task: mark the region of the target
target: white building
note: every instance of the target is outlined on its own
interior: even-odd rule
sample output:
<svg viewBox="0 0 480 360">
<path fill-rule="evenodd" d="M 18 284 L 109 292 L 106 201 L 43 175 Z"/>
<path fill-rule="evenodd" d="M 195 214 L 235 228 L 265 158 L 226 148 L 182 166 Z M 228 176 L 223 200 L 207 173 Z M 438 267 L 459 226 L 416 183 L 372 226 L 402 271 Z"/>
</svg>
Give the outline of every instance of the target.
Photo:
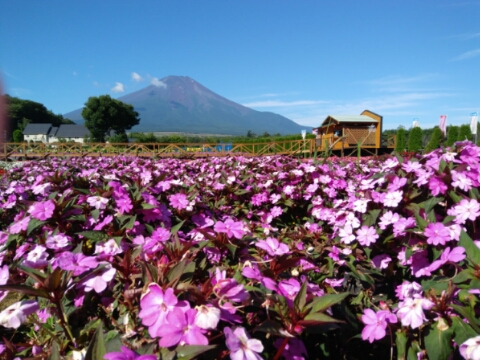
<svg viewBox="0 0 480 360">
<path fill-rule="evenodd" d="M 29 141 L 48 143 L 55 143 L 62 140 L 83 143 L 85 139 L 90 136 L 90 133 L 86 127 L 82 125 L 62 124 L 58 127 L 54 127 L 50 124 L 39 124 L 29 123 L 25 128 L 23 132 L 24 137 L 24 141 L 31 142 Z"/>
</svg>

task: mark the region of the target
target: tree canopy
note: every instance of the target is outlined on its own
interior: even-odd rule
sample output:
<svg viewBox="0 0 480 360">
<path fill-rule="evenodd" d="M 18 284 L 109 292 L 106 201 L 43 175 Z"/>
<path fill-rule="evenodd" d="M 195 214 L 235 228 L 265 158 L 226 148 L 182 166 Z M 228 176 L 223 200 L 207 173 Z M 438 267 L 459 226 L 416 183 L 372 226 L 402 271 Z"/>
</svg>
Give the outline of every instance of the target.
<svg viewBox="0 0 480 360">
<path fill-rule="evenodd" d="M 63 116 L 59 114 L 55 114 L 46 108 L 43 104 L 29 100 L 20 99 L 16 97 L 12 97 L 7 94 L 5 97 L 7 105 L 7 114 L 10 121 L 11 130 L 19 129 L 22 130 L 29 123 L 47 123 L 57 127 L 63 124 L 74 124 L 74 122 L 68 119 L 63 118 Z"/>
<path fill-rule="evenodd" d="M 111 98 L 108 94 L 96 97 L 89 97 L 82 111 L 82 116 L 85 120 L 85 125 L 91 133 L 91 140 L 99 142 L 104 142 L 106 137 L 109 136 L 112 130 L 117 134 L 125 134 L 125 131 L 130 129 L 134 126 L 139 124 L 140 120 L 138 112 L 134 110 L 133 106 Z"/>
<path fill-rule="evenodd" d="M 395 151 L 398 153 L 403 153 L 406 149 L 406 133 L 404 128 L 403 127 L 399 127 L 396 137 L 396 146 Z"/>
<path fill-rule="evenodd" d="M 416 127 L 412 129 L 411 130 L 409 135 L 408 144 L 408 151 L 411 152 L 417 152 L 421 150 L 422 146 L 422 135 L 423 133 L 421 128 L 420 127 Z"/>
</svg>

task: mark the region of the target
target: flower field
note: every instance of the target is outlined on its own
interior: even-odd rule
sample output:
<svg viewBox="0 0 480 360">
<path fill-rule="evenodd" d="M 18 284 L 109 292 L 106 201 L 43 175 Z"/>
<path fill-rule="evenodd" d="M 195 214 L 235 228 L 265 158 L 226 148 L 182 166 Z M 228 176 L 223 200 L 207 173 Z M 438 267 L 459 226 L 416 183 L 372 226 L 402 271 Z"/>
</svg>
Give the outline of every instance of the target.
<svg viewBox="0 0 480 360">
<path fill-rule="evenodd" d="M 480 359 L 480 326 L 478 297 L 480 293 L 480 192 L 480 148 L 463 141 L 446 150 L 437 150 L 424 156 L 386 156 L 381 159 L 332 159 L 313 162 L 278 156 L 255 158 L 232 157 L 191 160 L 125 158 L 97 158 L 47 159 L 7 170 L 0 185 L 0 358 L 105 359 L 294 359 L 319 358 L 342 359 Z"/>
</svg>

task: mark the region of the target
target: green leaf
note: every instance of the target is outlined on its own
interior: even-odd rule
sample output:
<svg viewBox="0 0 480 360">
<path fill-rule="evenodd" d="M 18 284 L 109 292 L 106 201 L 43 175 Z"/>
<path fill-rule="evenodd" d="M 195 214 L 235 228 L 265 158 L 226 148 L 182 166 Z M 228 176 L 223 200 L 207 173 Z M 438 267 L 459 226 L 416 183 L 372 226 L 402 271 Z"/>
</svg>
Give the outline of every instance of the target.
<svg viewBox="0 0 480 360">
<path fill-rule="evenodd" d="M 49 295 L 43 290 L 37 289 L 24 285 L 0 285 L 0 291 L 10 291 L 19 292 L 27 295 L 46 298 L 47 299 L 49 299 Z"/>
<path fill-rule="evenodd" d="M 182 260 L 182 261 L 175 265 L 167 274 L 167 280 L 171 283 L 178 281 L 185 271 L 185 269 L 187 265 L 185 260 Z"/>
<path fill-rule="evenodd" d="M 91 215 L 94 219 L 96 222 L 98 219 L 100 214 L 100 210 L 99 209 L 95 209 L 90 212 Z"/>
<path fill-rule="evenodd" d="M 85 356 L 85 360 L 104 360 L 104 356 L 106 353 L 106 349 L 103 332 L 103 327 L 102 322 L 100 322 L 95 332 L 92 340 L 88 348 Z"/>
<path fill-rule="evenodd" d="M 466 232 L 462 230 L 460 236 L 459 245 L 465 248 L 467 257 L 474 265 L 480 265 L 480 250 Z"/>
<path fill-rule="evenodd" d="M 175 235 L 180 229 L 183 225 L 185 221 L 184 219 L 183 221 L 182 221 L 171 228 L 171 231 L 172 235 Z"/>
<path fill-rule="evenodd" d="M 455 203 L 459 203 L 462 199 L 463 201 L 463 197 L 457 194 L 456 192 L 452 190 L 452 191 L 449 192 L 449 194 L 451 198 Z"/>
<path fill-rule="evenodd" d="M 97 242 L 107 240 L 108 236 L 107 234 L 101 231 L 83 231 L 85 232 L 80 232 L 75 234 L 80 235 L 88 239 L 94 241 L 92 242 Z"/>
<path fill-rule="evenodd" d="M 201 354 L 216 347 L 216 345 L 208 345 L 204 346 L 198 345 L 186 345 L 182 346 L 178 346 L 175 350 L 177 354 L 177 359 L 180 360 L 185 360 L 192 359 Z"/>
<path fill-rule="evenodd" d="M 298 321 L 298 324 L 309 326 L 328 323 L 341 323 L 342 321 L 333 318 L 325 314 L 320 312 L 321 313 L 310 313 L 303 319 L 305 320 Z"/>
<path fill-rule="evenodd" d="M 136 219 L 137 216 L 135 215 L 131 216 L 128 216 L 128 220 L 122 227 L 122 229 L 132 229 L 134 227 Z"/>
<path fill-rule="evenodd" d="M 472 310 L 459 305 L 453 304 L 449 305 L 458 313 L 468 320 L 469 323 L 474 330 L 478 333 L 480 333 L 480 328 L 478 324 L 478 320 L 477 320 L 473 311 Z"/>
<path fill-rule="evenodd" d="M 299 313 L 303 310 L 304 307 L 306 302 L 307 282 L 305 281 L 302 285 L 294 300 L 294 306 L 295 310 Z"/>
<path fill-rule="evenodd" d="M 437 322 L 428 327 L 426 331 L 425 344 L 429 359 L 442 360 L 447 360 L 451 355 L 453 350 L 451 346 L 451 340 L 453 333 L 453 329 L 450 327 L 444 330 L 439 329 L 439 323 Z"/>
<path fill-rule="evenodd" d="M 436 294 L 441 294 L 443 290 L 444 291 L 447 291 L 448 289 L 449 282 L 447 280 L 449 279 L 442 277 L 435 277 L 435 278 L 428 280 L 424 280 L 421 282 L 422 288 L 425 291 L 429 291 L 427 290 L 434 289 L 436 292 Z"/>
<path fill-rule="evenodd" d="M 474 271 L 471 269 L 465 269 L 459 273 L 453 278 L 453 282 L 456 284 L 459 284 L 466 281 L 474 278 Z"/>
<path fill-rule="evenodd" d="M 285 336 L 285 331 L 283 325 L 275 321 L 268 319 L 262 323 L 253 330 L 253 332 L 259 331 L 282 337 Z"/>
<path fill-rule="evenodd" d="M 469 339 L 477 336 L 478 334 L 471 326 L 463 321 L 458 317 L 452 316 L 451 318 L 452 322 L 452 326 L 454 333 L 454 339 L 457 344 L 460 345 Z"/>
<path fill-rule="evenodd" d="M 444 199 L 443 198 L 433 197 L 418 205 L 424 209 L 425 209 L 425 213 L 427 213 L 427 214 L 440 202 L 444 201 Z"/>
<path fill-rule="evenodd" d="M 34 230 L 43 225 L 47 222 L 46 221 L 42 221 L 34 218 L 31 218 L 28 225 L 26 235 L 27 233 L 27 236 L 31 234 Z"/>
<path fill-rule="evenodd" d="M 333 294 L 328 294 L 314 299 L 312 303 L 311 302 L 312 309 L 309 313 L 315 313 L 324 311 L 336 304 L 339 303 L 349 296 L 349 292 L 343 292 L 345 293 Z"/>
<path fill-rule="evenodd" d="M 59 351 L 59 347 L 56 341 L 53 341 L 51 348 L 51 352 L 49 357 L 48 360 L 61 360 L 60 352 Z"/>
<path fill-rule="evenodd" d="M 396 333 L 396 337 L 397 355 L 397 359 L 400 360 L 405 360 L 406 358 L 406 346 L 408 339 L 405 332 L 398 330 Z"/>
</svg>

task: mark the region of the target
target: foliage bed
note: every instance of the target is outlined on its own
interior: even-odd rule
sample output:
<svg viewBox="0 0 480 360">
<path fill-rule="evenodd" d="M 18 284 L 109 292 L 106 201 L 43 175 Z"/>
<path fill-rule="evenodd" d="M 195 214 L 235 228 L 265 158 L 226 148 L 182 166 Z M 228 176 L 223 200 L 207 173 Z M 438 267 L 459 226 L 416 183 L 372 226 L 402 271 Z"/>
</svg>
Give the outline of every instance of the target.
<svg viewBox="0 0 480 360">
<path fill-rule="evenodd" d="M 447 151 L 437 150 L 425 156 L 395 157 L 358 161 L 336 160 L 320 163 L 283 157 L 244 158 L 240 157 L 187 160 L 170 159 L 108 158 L 48 159 L 7 170 L 7 181 L 1 183 L 0 286 L 3 308 L 0 314 L 0 357 L 117 359 L 173 359 L 177 358 L 288 359 L 320 358 L 343 359 L 390 358 L 417 359 L 479 358 L 478 295 L 480 291 L 480 250 L 475 241 L 479 236 L 480 148 L 463 141 Z M 24 294 L 22 300 L 4 308 L 12 295 Z"/>
</svg>

